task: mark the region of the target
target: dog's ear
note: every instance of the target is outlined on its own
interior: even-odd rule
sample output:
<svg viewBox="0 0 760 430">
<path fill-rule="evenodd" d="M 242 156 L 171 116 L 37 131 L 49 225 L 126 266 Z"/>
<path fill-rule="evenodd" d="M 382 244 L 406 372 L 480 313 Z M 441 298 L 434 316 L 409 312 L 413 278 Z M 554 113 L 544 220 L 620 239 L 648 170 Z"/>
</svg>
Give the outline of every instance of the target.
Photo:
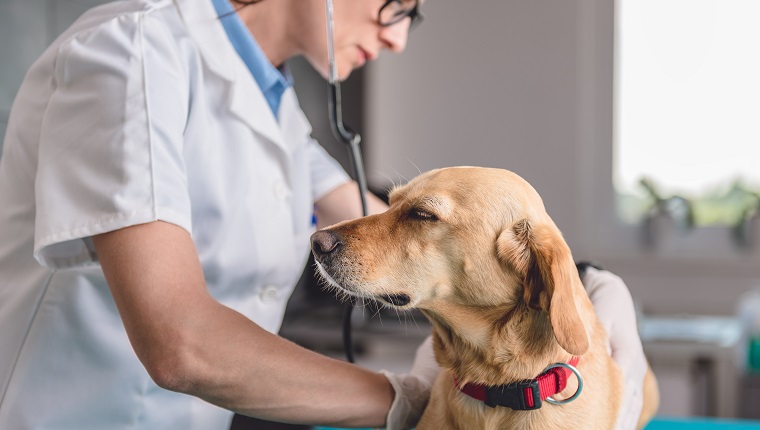
<svg viewBox="0 0 760 430">
<path fill-rule="evenodd" d="M 497 241 L 498 257 L 523 279 L 524 299 L 528 306 L 547 312 L 557 341 L 561 347 L 571 354 L 578 355 L 585 353 L 588 348 L 587 333 L 577 310 L 573 294 L 573 285 L 580 280 L 569 248 L 557 228 L 553 225 L 531 223 L 526 220 L 521 220 L 502 232 Z"/>
</svg>

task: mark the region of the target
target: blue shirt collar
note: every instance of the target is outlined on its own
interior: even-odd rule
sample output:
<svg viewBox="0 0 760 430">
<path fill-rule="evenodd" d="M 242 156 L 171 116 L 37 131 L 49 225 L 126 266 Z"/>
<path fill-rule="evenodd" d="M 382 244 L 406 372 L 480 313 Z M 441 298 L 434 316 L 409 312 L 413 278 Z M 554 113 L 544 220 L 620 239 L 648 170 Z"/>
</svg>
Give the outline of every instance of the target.
<svg viewBox="0 0 760 430">
<path fill-rule="evenodd" d="M 285 68 L 281 71 L 272 65 L 252 35 L 238 15 L 228 0 L 211 0 L 231 43 L 251 73 L 264 95 L 275 117 L 278 118 L 279 108 L 283 94 L 292 84 L 292 77 Z"/>
</svg>

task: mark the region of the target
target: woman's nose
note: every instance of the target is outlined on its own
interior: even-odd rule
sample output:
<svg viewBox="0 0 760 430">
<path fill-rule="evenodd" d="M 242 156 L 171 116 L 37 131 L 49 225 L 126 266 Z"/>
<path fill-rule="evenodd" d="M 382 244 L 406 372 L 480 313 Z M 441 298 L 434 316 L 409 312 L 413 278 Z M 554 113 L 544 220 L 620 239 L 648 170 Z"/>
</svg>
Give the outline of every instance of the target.
<svg viewBox="0 0 760 430">
<path fill-rule="evenodd" d="M 410 25 L 410 18 L 406 18 L 392 25 L 380 29 L 379 37 L 385 45 L 387 49 L 395 53 L 400 53 L 404 51 L 406 47 Z"/>
</svg>

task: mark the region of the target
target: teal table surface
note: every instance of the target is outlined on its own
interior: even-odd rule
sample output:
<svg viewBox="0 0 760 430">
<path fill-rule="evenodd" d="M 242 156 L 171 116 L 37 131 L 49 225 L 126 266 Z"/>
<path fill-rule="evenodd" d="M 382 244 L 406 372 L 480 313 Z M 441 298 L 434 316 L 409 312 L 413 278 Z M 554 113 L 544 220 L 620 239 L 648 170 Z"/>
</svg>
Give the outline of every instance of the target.
<svg viewBox="0 0 760 430">
<path fill-rule="evenodd" d="M 645 430 L 741 430 L 760 430 L 760 421 L 748 420 L 719 419 L 698 417 L 694 418 L 677 418 L 657 417 L 646 426 Z"/>
<path fill-rule="evenodd" d="M 760 421 L 746 420 L 734 420 L 706 418 L 675 418 L 657 417 L 648 424 L 645 430 L 760 430 Z M 319 427 L 314 430 L 342 430 L 330 428 Z"/>
</svg>

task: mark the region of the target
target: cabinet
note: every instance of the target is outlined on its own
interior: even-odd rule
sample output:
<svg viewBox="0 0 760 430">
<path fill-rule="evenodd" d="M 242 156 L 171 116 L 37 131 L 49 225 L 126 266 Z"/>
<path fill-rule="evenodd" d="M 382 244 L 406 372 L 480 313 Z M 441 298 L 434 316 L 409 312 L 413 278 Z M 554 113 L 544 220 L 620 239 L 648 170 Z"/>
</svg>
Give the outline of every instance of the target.
<svg viewBox="0 0 760 430">
<path fill-rule="evenodd" d="M 740 405 L 740 409 L 739 414 L 741 418 L 760 419 L 760 373 L 753 373 L 741 376 Z"/>
<path fill-rule="evenodd" d="M 640 322 L 640 332 L 645 353 L 658 380 L 660 389 L 661 405 L 658 414 L 664 416 L 707 416 L 729 418 L 736 418 L 739 413 L 740 387 L 737 347 L 741 332 L 741 327 L 737 318 L 727 317 L 690 316 L 686 317 L 643 317 Z"/>
</svg>

